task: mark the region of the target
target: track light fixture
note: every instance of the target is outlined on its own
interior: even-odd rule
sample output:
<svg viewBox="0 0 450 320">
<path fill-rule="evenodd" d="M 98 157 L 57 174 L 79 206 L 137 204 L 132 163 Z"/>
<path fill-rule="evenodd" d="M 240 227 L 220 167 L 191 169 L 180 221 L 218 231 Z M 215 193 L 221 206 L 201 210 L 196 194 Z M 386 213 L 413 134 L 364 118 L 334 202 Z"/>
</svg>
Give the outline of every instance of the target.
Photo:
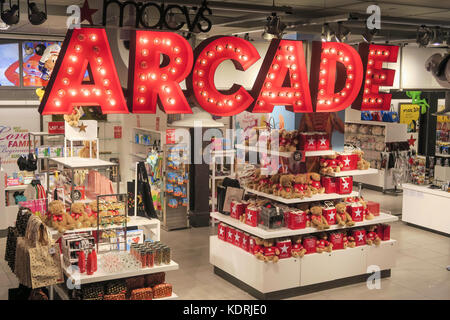
<svg viewBox="0 0 450 320">
<path fill-rule="evenodd" d="M 335 38 L 337 42 L 344 42 L 348 37 L 351 34 L 350 29 L 343 25 L 342 22 L 338 22 L 337 33 L 336 31 Z"/>
<path fill-rule="evenodd" d="M 439 27 L 435 27 L 437 28 L 432 29 L 432 37 L 430 41 L 430 45 L 434 46 L 438 46 L 443 45 L 444 41 L 444 35 L 442 31 Z"/>
<path fill-rule="evenodd" d="M 332 31 L 328 23 L 324 23 L 322 27 L 322 31 L 321 38 L 322 42 L 327 42 L 331 41 L 332 37 L 336 36 L 335 35 L 334 31 Z"/>
<path fill-rule="evenodd" d="M 379 30 L 375 28 L 374 29 L 370 29 L 366 28 L 362 35 L 363 38 L 365 42 L 370 43 L 372 42 L 374 36 L 377 34 Z"/>
<path fill-rule="evenodd" d="M 265 40 L 271 40 L 275 38 L 281 39 L 284 33 L 284 31 L 287 26 L 281 21 L 280 17 L 277 16 L 276 12 L 273 12 L 272 15 L 267 18 L 267 23 L 264 29 L 262 36 Z"/>
<path fill-rule="evenodd" d="M 18 23 L 20 19 L 20 13 L 19 0 L 17 2 L 17 4 L 12 5 L 11 0 L 9 0 L 9 9 L 5 10 L 4 10 L 3 6 L 5 2 L 5 0 L 1 0 L 1 18 L 5 24 L 9 25 L 13 25 Z"/>
<path fill-rule="evenodd" d="M 44 11 L 41 11 L 38 6 L 35 2 L 30 2 L 30 0 L 27 0 L 28 8 L 28 19 L 32 25 L 40 25 L 44 23 L 47 19 L 47 9 L 46 0 L 44 0 Z"/>
<path fill-rule="evenodd" d="M 431 29 L 423 25 L 418 28 L 417 33 L 416 41 L 419 46 L 422 47 L 426 47 L 429 43 L 432 37 L 433 32 L 432 31 Z"/>
</svg>

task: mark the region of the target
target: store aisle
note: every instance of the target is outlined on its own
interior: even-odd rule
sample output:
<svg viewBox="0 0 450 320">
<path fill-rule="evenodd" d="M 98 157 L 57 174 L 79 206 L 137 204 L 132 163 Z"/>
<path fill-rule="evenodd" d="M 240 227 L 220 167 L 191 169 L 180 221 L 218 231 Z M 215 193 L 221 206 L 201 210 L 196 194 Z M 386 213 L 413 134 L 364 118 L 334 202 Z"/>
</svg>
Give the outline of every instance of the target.
<svg viewBox="0 0 450 320">
<path fill-rule="evenodd" d="M 392 277 L 381 280 L 381 289 L 369 290 L 365 283 L 361 283 L 291 298 L 300 300 L 307 299 L 450 299 L 450 272 L 445 269 L 450 263 L 450 243 L 449 238 L 409 226 L 400 221 L 392 223 L 391 238 L 398 240 L 398 247 L 397 266 L 392 269 Z M 213 273 L 213 268 L 209 263 L 209 235 L 215 232 L 210 228 L 194 228 L 190 229 L 167 232 L 161 230 L 161 241 L 172 247 L 174 260 L 180 264 L 180 269 L 166 274 L 167 282 L 174 284 L 174 290 L 182 299 L 254 299 L 250 295 L 219 277 Z M 18 283 L 3 259 L 6 239 L 0 238 L 0 299 L 7 299 L 7 289 L 11 287 L 17 287 Z M 400 197 L 393 200 L 391 196 L 384 196 L 378 193 L 377 200 L 381 201 L 382 207 L 397 213 L 398 208 L 392 208 L 392 204 L 398 204 Z M 371 198 L 374 192 L 365 190 L 363 194 Z"/>
</svg>

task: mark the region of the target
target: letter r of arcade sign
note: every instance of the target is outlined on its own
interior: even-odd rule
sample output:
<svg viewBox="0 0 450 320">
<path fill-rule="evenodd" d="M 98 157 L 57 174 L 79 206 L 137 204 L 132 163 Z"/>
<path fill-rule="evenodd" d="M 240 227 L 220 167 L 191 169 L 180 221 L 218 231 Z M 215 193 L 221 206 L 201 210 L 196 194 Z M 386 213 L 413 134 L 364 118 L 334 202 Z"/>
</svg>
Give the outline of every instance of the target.
<svg viewBox="0 0 450 320">
<path fill-rule="evenodd" d="M 251 92 L 236 83 L 227 91 L 220 91 L 215 87 L 214 78 L 218 65 L 226 60 L 231 60 L 236 68 L 244 72 L 261 58 L 255 48 L 250 42 L 240 38 L 223 36 L 206 39 L 193 51 L 189 43 L 177 33 L 153 31 L 133 31 L 130 43 L 127 98 L 123 93 L 104 28 L 81 28 L 68 31 L 59 56 L 39 108 L 40 114 L 69 114 L 74 106 L 99 106 L 104 114 L 121 113 L 156 113 L 157 103 L 167 114 L 193 113 L 179 84 L 186 79 L 189 93 L 194 95 L 200 106 L 211 114 L 219 116 L 231 116 L 246 110 L 257 113 L 270 113 L 275 105 L 285 105 L 289 110 L 299 113 L 340 111 L 350 106 L 359 110 L 390 110 L 391 95 L 379 93 L 379 86 L 392 86 L 395 70 L 382 69 L 383 62 L 397 62 L 398 46 L 359 44 L 359 52 L 347 44 L 331 42 L 313 42 L 309 82 L 301 41 L 273 39 L 271 43 Z M 90 81 L 82 81 L 87 69 Z M 159 62 L 162 54 L 163 62 Z"/>
</svg>

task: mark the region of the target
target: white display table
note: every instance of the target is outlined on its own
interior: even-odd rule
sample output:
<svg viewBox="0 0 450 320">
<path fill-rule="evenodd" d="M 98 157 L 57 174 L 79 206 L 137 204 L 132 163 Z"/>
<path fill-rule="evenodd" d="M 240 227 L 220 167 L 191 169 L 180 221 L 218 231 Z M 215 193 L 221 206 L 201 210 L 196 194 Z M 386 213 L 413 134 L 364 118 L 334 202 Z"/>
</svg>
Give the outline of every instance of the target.
<svg viewBox="0 0 450 320">
<path fill-rule="evenodd" d="M 403 184 L 403 204 L 402 221 L 430 229 L 448 234 L 450 234 L 450 193 L 436 189 L 431 189 L 426 186 L 422 186 L 410 184 Z"/>
</svg>

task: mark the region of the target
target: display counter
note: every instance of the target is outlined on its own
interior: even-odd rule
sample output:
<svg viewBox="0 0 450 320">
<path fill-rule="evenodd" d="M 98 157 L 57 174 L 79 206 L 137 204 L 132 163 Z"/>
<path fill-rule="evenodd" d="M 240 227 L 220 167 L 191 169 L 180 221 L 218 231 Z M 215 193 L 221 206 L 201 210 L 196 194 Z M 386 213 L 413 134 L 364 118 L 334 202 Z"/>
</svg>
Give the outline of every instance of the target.
<svg viewBox="0 0 450 320">
<path fill-rule="evenodd" d="M 403 184 L 403 202 L 402 221 L 433 230 L 445 233 L 450 235 L 450 212 L 448 208 L 450 207 L 450 193 L 437 189 L 431 189 L 426 186 L 422 186 L 410 184 Z"/>
</svg>

